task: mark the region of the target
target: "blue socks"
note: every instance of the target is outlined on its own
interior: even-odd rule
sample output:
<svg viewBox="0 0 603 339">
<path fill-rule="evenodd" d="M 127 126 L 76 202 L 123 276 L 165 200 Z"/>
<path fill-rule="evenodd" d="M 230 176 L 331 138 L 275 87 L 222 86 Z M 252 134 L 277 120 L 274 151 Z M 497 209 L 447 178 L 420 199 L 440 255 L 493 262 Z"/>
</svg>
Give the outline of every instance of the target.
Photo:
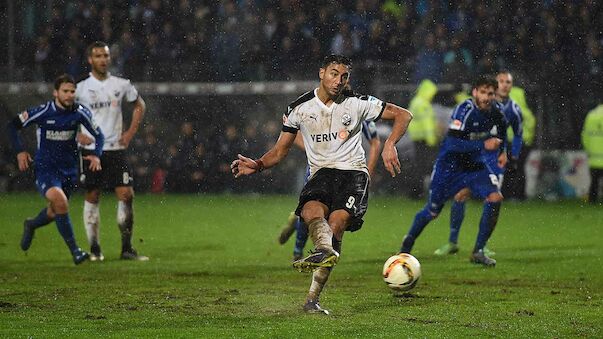
<svg viewBox="0 0 603 339">
<path fill-rule="evenodd" d="M 427 205 L 423 209 L 416 214 L 414 221 L 410 229 L 404 239 L 401 248 L 400 252 L 409 254 L 414 244 L 415 239 L 418 237 L 429 222 L 434 219 L 434 218 L 428 210 Z"/>
<path fill-rule="evenodd" d="M 301 255 L 303 254 L 303 250 L 305 246 L 308 239 L 308 227 L 302 222 L 300 217 L 297 217 L 297 221 L 295 222 L 296 234 L 296 240 L 294 250 L 294 255 Z"/>
<path fill-rule="evenodd" d="M 449 243 L 458 243 L 458 239 L 459 233 L 462 223 L 464 219 L 465 211 L 465 202 L 460 202 L 454 201 L 451 207 L 450 224 L 450 228 Z"/>
<path fill-rule="evenodd" d="M 483 249 L 494 230 L 495 227 L 498 220 L 498 217 L 500 212 L 501 202 L 485 202 L 483 209 L 482 217 L 480 221 L 479 230 L 475 246 L 473 253 Z"/>
<path fill-rule="evenodd" d="M 28 221 L 28 224 L 34 229 L 44 226 L 52 222 L 54 220 L 50 218 L 49 218 L 47 214 L 47 209 L 45 206 L 33 220 Z"/>
<path fill-rule="evenodd" d="M 78 248 L 75 241 L 73 229 L 70 218 L 68 214 L 56 214 L 55 219 L 58 230 L 71 252 L 75 252 Z"/>
</svg>

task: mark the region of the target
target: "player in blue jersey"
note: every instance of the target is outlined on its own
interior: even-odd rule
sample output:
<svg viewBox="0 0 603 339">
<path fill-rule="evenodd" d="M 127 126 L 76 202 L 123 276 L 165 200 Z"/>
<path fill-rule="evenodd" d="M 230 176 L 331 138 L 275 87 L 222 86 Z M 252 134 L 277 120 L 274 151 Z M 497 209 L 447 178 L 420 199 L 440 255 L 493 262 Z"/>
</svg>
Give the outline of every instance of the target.
<svg viewBox="0 0 603 339">
<path fill-rule="evenodd" d="M 96 138 L 96 147 L 94 153 L 85 157 L 90 163 L 89 168 L 94 171 L 101 170 L 100 159 L 104 137 L 101 131 L 92 118 L 91 112 L 85 107 L 74 101 L 76 85 L 74 79 L 70 76 L 65 74 L 60 76 L 55 80 L 53 93 L 54 99 L 34 108 L 29 109 L 21 113 L 8 125 L 9 135 L 17 156 L 18 167 L 22 171 L 27 170 L 32 162 L 31 156 L 24 148 L 19 136 L 18 130 L 33 124 L 37 124 L 38 147 L 33 162 L 37 188 L 41 195 L 47 199 L 48 206 L 42 209 L 36 217 L 25 220 L 23 234 L 20 246 L 25 252 L 29 249 L 36 229 L 55 221 L 59 232 L 67 245 L 73 257 L 73 261 L 76 265 L 90 258 L 89 254 L 78 247 L 74 235 L 73 228 L 68 211 L 69 205 L 68 200 L 77 182 L 79 157 L 76 139 L 76 134 L 81 124 Z"/>
<path fill-rule="evenodd" d="M 511 73 L 507 71 L 500 71 L 496 78 L 498 85 L 496 92 L 497 107 L 505 114 L 506 121 L 513 131 L 513 137 L 508 158 L 506 152 L 501 153 L 498 159 L 498 163 L 492 164 L 492 168 L 496 170 L 499 178 L 499 184 L 502 186 L 507 159 L 510 158 L 510 166 L 517 164 L 522 145 L 523 134 L 521 109 L 509 96 L 513 83 L 513 79 Z M 465 201 L 470 198 L 471 192 L 467 187 L 455 195 L 451 208 L 449 242 L 436 250 L 433 254 L 438 255 L 454 254 L 458 252 L 458 235 L 464 218 L 465 208 Z M 487 256 L 494 256 L 494 252 L 484 248 L 484 251 Z"/>
<path fill-rule="evenodd" d="M 296 235 L 296 239 L 293 252 L 293 261 L 300 260 L 303 256 L 303 251 L 308 239 L 308 229 L 306 224 L 292 211 L 287 222 L 279 237 L 279 242 L 281 245 L 286 243 L 290 237 L 295 231 Z M 369 177 L 373 177 L 378 160 L 379 152 L 381 148 L 381 141 L 377 134 L 377 127 L 373 121 L 364 121 L 362 124 L 362 132 L 364 137 L 369 143 L 369 149 L 367 163 Z M 295 143 L 299 148 L 304 149 L 303 141 L 300 134 L 296 138 Z M 310 170 L 308 166 L 304 181 L 304 185 L 308 182 L 310 174 Z"/>
<path fill-rule="evenodd" d="M 483 250 L 496 225 L 503 197 L 500 191 L 497 170 L 492 167 L 493 160 L 498 158 L 505 131 L 501 126 L 506 126 L 504 116 L 493 103 L 497 86 L 496 80 L 486 77 L 480 77 L 473 86 L 471 99 L 468 99 L 456 107 L 451 117 L 448 133 L 442 144 L 433 169 L 428 202 L 424 208 L 416 214 L 413 224 L 403 240 L 400 252 L 409 254 L 415 242 L 427 224 L 438 216 L 447 200 L 464 188 L 469 188 L 475 196 L 485 200 L 477 238 L 470 260 L 475 263 L 493 267 L 497 262 L 485 255 Z"/>
</svg>

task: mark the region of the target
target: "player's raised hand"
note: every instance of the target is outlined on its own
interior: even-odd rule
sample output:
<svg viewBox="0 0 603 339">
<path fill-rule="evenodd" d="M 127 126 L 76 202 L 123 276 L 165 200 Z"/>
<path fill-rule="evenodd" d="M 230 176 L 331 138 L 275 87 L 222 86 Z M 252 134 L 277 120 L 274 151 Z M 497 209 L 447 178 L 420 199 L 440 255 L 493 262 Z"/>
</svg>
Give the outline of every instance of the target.
<svg viewBox="0 0 603 339">
<path fill-rule="evenodd" d="M 17 156 L 18 166 L 20 171 L 24 171 L 28 169 L 29 168 L 29 164 L 33 161 L 30 154 L 28 152 L 24 151 L 17 154 Z"/>
<path fill-rule="evenodd" d="M 238 153 L 238 159 L 234 160 L 231 164 L 231 170 L 235 177 L 237 178 L 243 175 L 249 175 L 255 173 L 260 168 L 257 162 L 250 158 L 248 158 Z"/>
<path fill-rule="evenodd" d="M 492 137 L 484 141 L 484 146 L 486 150 L 495 150 L 499 148 L 502 142 L 502 140 L 498 138 Z"/>
<path fill-rule="evenodd" d="M 82 133 L 77 133 L 76 140 L 79 144 L 84 145 L 89 145 L 93 143 L 94 141 L 94 139 Z"/>
<path fill-rule="evenodd" d="M 401 165 L 398 156 L 397 151 L 394 144 L 386 142 L 383 149 L 382 154 L 382 158 L 386 169 L 390 174 L 393 177 L 401 173 Z"/>
<path fill-rule="evenodd" d="M 128 148 L 129 145 L 134 136 L 134 133 L 128 130 L 123 132 L 118 142 L 119 142 L 119 144 L 127 148 Z"/>
<path fill-rule="evenodd" d="M 93 171 L 97 171 L 102 170 L 100 158 L 95 155 L 88 155 L 83 157 L 83 159 L 85 159 L 89 161 L 90 162 L 89 167 L 90 170 Z"/>
</svg>

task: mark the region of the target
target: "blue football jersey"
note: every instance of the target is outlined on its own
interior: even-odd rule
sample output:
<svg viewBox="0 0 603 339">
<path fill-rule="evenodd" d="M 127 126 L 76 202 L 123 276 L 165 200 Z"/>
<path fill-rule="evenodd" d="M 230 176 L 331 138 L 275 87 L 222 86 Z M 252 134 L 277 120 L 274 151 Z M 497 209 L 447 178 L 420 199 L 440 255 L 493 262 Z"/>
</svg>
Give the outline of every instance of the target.
<svg viewBox="0 0 603 339">
<path fill-rule="evenodd" d="M 37 150 L 35 156 L 35 171 L 57 171 L 65 175 L 72 175 L 78 171 L 78 151 L 76 137 L 80 125 L 84 126 L 95 138 L 96 147 L 95 152 L 97 156 L 101 156 L 104 137 L 101 131 L 92 118 L 91 112 L 84 106 L 76 103 L 70 108 L 64 109 L 57 107 L 54 101 L 49 101 L 44 104 L 27 110 L 18 115 L 11 125 L 15 131 L 33 124 L 37 124 Z M 16 133 L 12 133 L 11 137 L 14 149 L 17 153 L 24 150 Z"/>
<path fill-rule="evenodd" d="M 498 150 L 488 151 L 484 149 L 484 141 L 492 137 L 496 137 L 505 140 L 506 128 L 507 124 L 504 116 L 496 104 L 492 105 L 490 111 L 481 111 L 475 104 L 472 99 L 468 99 L 455 108 L 450 119 L 449 128 L 447 135 L 443 141 L 439 152 L 438 159 L 448 164 L 451 170 L 466 171 L 472 171 L 481 169 L 496 162 L 499 152 Z"/>
</svg>

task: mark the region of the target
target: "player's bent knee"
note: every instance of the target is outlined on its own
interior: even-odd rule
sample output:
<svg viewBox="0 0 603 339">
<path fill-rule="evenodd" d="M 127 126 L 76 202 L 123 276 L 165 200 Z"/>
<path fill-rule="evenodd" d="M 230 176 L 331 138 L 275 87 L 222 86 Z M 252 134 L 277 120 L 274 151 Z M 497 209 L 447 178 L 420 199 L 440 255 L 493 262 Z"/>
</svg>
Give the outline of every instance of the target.
<svg viewBox="0 0 603 339">
<path fill-rule="evenodd" d="M 302 218 L 306 221 L 312 220 L 318 218 L 324 218 L 327 214 L 327 206 L 317 201 L 310 201 L 305 203 L 300 214 Z"/>
<path fill-rule="evenodd" d="M 68 212 L 69 204 L 68 200 L 64 192 L 60 188 L 56 187 L 51 187 L 46 193 L 46 197 L 50 203 L 51 210 L 56 214 L 64 214 Z"/>
<path fill-rule="evenodd" d="M 496 193 L 492 193 L 487 197 L 486 201 L 490 202 L 494 202 L 494 203 L 498 202 L 502 202 L 504 199 L 501 193 L 495 192 Z"/>
<path fill-rule="evenodd" d="M 92 189 L 94 190 L 90 190 L 85 193 L 85 200 L 93 204 L 98 204 L 98 203 L 100 199 L 100 190 L 96 189 Z"/>
<path fill-rule="evenodd" d="M 457 202 L 462 203 L 469 199 L 470 195 L 470 190 L 465 188 L 460 191 L 454 196 L 454 200 Z"/>
<path fill-rule="evenodd" d="M 116 195 L 119 201 L 129 202 L 133 200 L 134 194 L 132 187 L 116 187 L 115 190 Z"/>
</svg>

